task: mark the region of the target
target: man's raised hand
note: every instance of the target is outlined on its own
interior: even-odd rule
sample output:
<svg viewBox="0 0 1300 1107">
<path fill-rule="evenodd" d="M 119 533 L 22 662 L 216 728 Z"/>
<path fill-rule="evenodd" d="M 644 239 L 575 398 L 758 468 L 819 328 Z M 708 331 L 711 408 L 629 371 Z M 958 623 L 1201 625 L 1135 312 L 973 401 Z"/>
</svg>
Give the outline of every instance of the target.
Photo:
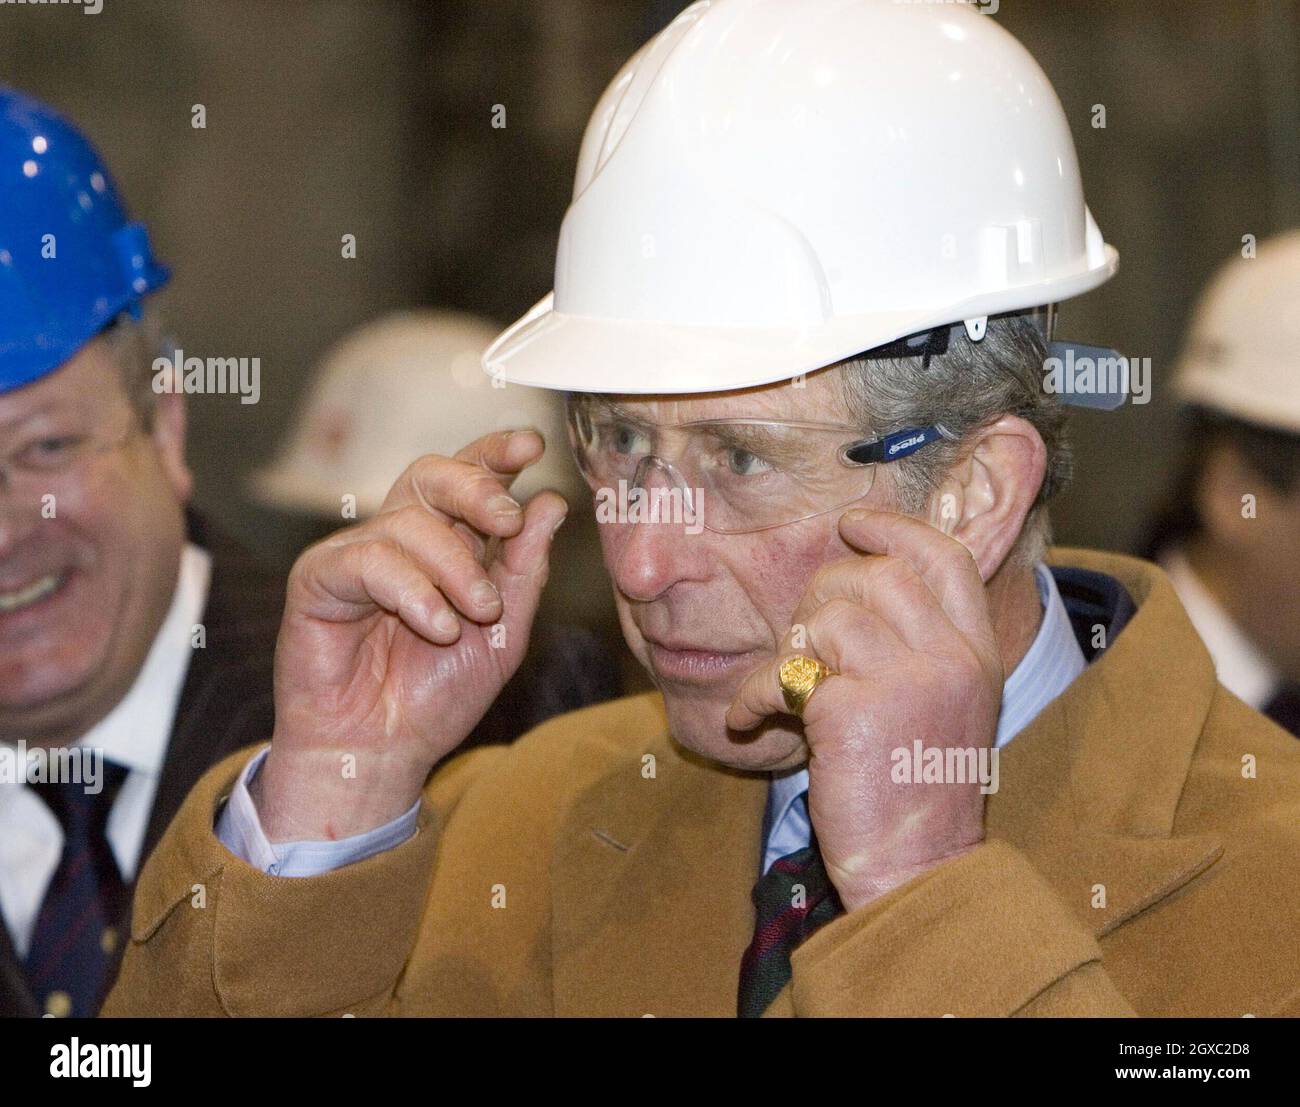
<svg viewBox="0 0 1300 1107">
<path fill-rule="evenodd" d="M 275 664 L 276 725 L 272 748 L 252 790 L 264 828 L 271 841 L 335 839 L 380 826 L 412 806 L 430 770 L 466 738 L 516 670 L 524 655 L 547 570 L 552 537 L 568 509 L 558 493 L 543 491 L 522 508 L 507 493 L 516 474 L 541 458 L 545 444 L 534 430 L 486 434 L 450 458 L 431 455 L 416 460 L 397 480 L 376 517 L 339 532 L 303 552 L 290 575 Z"/>
</svg>

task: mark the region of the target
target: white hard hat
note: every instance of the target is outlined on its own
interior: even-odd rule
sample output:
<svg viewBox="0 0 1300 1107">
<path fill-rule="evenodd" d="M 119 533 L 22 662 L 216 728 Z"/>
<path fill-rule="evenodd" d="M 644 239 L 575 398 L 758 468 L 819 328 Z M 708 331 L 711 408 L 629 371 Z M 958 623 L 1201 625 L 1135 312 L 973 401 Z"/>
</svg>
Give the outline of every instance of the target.
<svg viewBox="0 0 1300 1107">
<path fill-rule="evenodd" d="M 1252 422 L 1300 434 L 1300 229 L 1258 243 L 1255 258 L 1238 256 L 1223 265 L 1203 294 L 1195 310 L 1174 386 L 1181 401 L 1225 412 Z"/>
<path fill-rule="evenodd" d="M 420 310 L 395 313 L 360 326 L 331 348 L 321 361 L 286 448 L 270 467 L 253 475 L 252 492 L 262 503 L 338 518 L 345 494 L 355 495 L 359 516 L 376 513 L 391 485 L 409 463 L 425 453 L 453 454 L 475 438 L 491 430 L 532 425 L 542 431 L 548 444 L 544 459 L 519 476 L 511 490 L 524 498 L 543 487 L 556 488 L 573 503 L 585 490 L 568 451 L 562 404 L 558 395 L 512 386 L 498 387 L 480 371 L 480 357 L 497 330 L 489 321 L 459 313 Z"/>
<path fill-rule="evenodd" d="M 782 380 L 931 327 L 985 316 L 1052 303 L 1089 291 L 1115 274 L 1119 255 L 1105 243 L 1084 201 L 1076 155 L 1064 113 L 1047 78 L 1024 48 L 994 21 L 964 4 L 912 4 L 883 0 L 699 0 L 630 58 L 598 102 L 582 142 L 573 200 L 560 230 L 554 290 L 498 338 L 484 356 L 484 369 L 508 381 L 567 390 L 638 393 L 679 393 L 733 389 Z"/>
</svg>

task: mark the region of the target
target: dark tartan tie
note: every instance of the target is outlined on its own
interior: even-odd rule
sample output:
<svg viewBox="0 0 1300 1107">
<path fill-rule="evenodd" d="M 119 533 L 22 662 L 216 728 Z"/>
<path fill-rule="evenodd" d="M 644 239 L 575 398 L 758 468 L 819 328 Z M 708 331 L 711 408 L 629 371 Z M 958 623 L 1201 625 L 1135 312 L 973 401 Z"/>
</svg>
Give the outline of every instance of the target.
<svg viewBox="0 0 1300 1107">
<path fill-rule="evenodd" d="M 114 952 L 116 929 L 128 904 L 128 894 L 106 835 L 108 818 L 114 800 L 129 770 L 105 761 L 102 774 L 102 788 L 97 794 L 88 794 L 84 783 L 34 783 L 28 785 L 46 804 L 62 826 L 64 837 L 61 859 L 42 901 L 25 964 L 29 987 L 45 1011 L 77 1017 L 94 1017 L 103 997 Z"/>
<path fill-rule="evenodd" d="M 759 1018 L 791 978 L 791 955 L 801 942 L 816 930 L 842 913 L 844 907 L 827 875 L 814 836 L 811 845 L 778 859 L 756 884 L 752 893 L 756 916 L 754 936 L 742 959 L 738 995 L 738 1017 Z"/>
</svg>

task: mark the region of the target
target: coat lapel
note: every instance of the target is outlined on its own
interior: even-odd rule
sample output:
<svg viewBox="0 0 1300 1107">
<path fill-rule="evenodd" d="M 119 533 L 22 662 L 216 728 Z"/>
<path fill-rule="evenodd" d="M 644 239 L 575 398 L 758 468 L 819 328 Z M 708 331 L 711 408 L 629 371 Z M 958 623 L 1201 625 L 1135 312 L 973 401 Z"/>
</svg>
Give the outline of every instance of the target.
<svg viewBox="0 0 1300 1107">
<path fill-rule="evenodd" d="M 1068 732 L 1061 718 L 1070 708 L 1059 701 L 1001 753 L 999 792 L 989 798 L 986 813 L 986 836 L 1008 840 L 1026 854 L 1076 915 L 1100 936 L 1177 890 L 1215 861 L 1223 850 L 1220 840 L 1211 836 L 1171 836 L 1167 830 L 1144 833 L 1137 827 L 1090 821 L 1082 813 L 1095 804 L 1078 777 L 1070 774 Z M 1125 759 L 1117 757 L 1110 767 L 1112 773 L 1124 772 Z"/>
<path fill-rule="evenodd" d="M 552 862 L 554 987 L 556 1014 L 616 1016 L 727 1016 L 735 1014 L 740 958 L 752 936 L 753 912 L 750 894 L 759 869 L 759 843 L 767 786 L 767 777 L 722 771 L 681 752 L 662 734 L 645 748 L 656 755 L 655 779 L 644 778 L 642 753 L 621 751 L 611 764 L 608 750 L 581 743 L 574 756 L 573 778 L 599 759 L 605 768 L 580 794 L 570 810 Z"/>
<path fill-rule="evenodd" d="M 1079 550 L 1061 550 L 1051 560 L 1114 575 L 1128 589 L 1139 609 L 1124 629 L 1059 698 L 1051 703 L 1000 755 L 1000 788 L 987 802 L 987 836 L 1007 839 L 1025 852 L 1063 898 L 1099 936 L 1176 891 L 1215 862 L 1222 852 L 1222 840 L 1216 835 L 1176 835 L 1175 812 L 1217 686 L 1213 663 L 1165 578 L 1140 561 Z"/>
</svg>

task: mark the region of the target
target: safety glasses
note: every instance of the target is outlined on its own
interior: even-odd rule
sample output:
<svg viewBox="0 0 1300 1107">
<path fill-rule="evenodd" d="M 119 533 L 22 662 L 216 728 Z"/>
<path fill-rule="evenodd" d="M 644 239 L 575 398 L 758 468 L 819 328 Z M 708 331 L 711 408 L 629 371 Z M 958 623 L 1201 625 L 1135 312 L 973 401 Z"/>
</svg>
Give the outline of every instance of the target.
<svg viewBox="0 0 1300 1107">
<path fill-rule="evenodd" d="M 906 457 L 948 434 L 941 426 L 911 427 L 879 437 L 863 437 L 860 428 L 842 424 L 755 419 L 701 420 L 667 424 L 652 423 L 613 402 L 591 393 L 569 397 L 567 408 L 570 441 L 581 472 L 600 502 L 623 510 L 642 509 L 618 521 L 684 521 L 721 534 L 747 533 L 786 525 L 842 508 L 866 497 L 872 486 L 876 466 Z"/>
</svg>

